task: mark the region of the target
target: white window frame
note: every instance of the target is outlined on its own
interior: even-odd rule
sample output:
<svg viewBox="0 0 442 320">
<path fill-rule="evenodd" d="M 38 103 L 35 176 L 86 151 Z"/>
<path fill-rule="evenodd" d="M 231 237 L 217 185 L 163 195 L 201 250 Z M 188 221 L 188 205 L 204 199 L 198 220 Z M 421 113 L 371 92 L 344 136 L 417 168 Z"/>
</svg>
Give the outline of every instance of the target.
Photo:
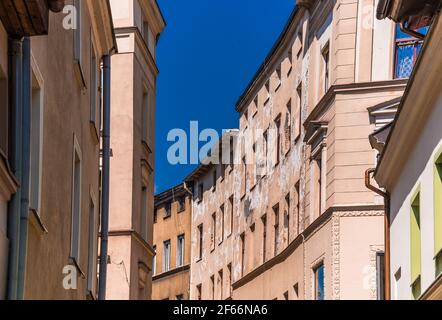
<svg viewBox="0 0 442 320">
<path fill-rule="evenodd" d="M 89 221 L 88 248 L 88 257 L 87 290 L 95 297 L 97 293 L 97 284 L 98 250 L 98 237 L 99 219 L 97 202 L 95 194 L 91 186 L 90 191 Z"/>
<path fill-rule="evenodd" d="M 41 214 L 41 188 L 42 178 L 43 148 L 44 112 L 44 81 L 41 73 L 37 65 L 33 56 L 32 55 L 31 62 L 32 75 L 31 122 L 31 141 L 30 178 L 30 207 L 37 215 Z M 34 90 L 38 90 L 38 96 L 34 97 Z M 36 98 L 39 101 L 35 101 Z"/>
<path fill-rule="evenodd" d="M 78 142 L 77 138 L 74 134 L 73 150 L 72 167 L 72 184 L 71 207 L 71 216 L 72 220 L 71 227 L 71 241 L 70 256 L 79 267 L 80 260 L 81 234 L 81 209 L 82 200 L 81 202 L 82 180 L 82 156 L 81 149 Z M 79 162 L 79 167 L 78 178 L 76 175 L 76 163 Z M 76 181 L 78 185 L 78 190 L 76 190 Z M 78 195 L 76 194 L 78 191 Z"/>
<path fill-rule="evenodd" d="M 184 265 L 185 243 L 185 234 L 182 234 L 177 237 L 177 252 L 176 265 L 177 267 L 181 267 Z"/>
<path fill-rule="evenodd" d="M 100 94 L 100 73 L 99 71 L 100 67 L 99 58 L 96 49 L 95 41 L 93 35 L 92 36 L 90 47 L 90 83 L 89 87 L 90 95 L 90 122 L 93 128 L 93 133 L 98 143 L 99 142 L 101 123 L 101 109 L 99 96 Z"/>
<path fill-rule="evenodd" d="M 171 240 L 167 240 L 163 242 L 163 272 L 167 272 L 170 271 L 171 261 Z"/>
<path fill-rule="evenodd" d="M 82 52 L 83 48 L 82 43 L 82 0 L 74 0 L 73 4 L 75 8 L 75 22 L 73 32 L 73 45 L 74 63 L 76 67 L 77 77 L 82 89 L 86 89 L 86 84 L 85 80 L 82 65 L 83 67 L 83 56 Z"/>
</svg>

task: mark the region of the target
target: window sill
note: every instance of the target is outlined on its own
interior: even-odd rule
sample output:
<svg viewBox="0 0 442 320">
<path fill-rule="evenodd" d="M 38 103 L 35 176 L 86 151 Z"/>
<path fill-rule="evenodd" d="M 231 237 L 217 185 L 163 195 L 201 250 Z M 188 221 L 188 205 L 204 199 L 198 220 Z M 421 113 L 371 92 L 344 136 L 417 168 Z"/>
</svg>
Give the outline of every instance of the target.
<svg viewBox="0 0 442 320">
<path fill-rule="evenodd" d="M 275 93 L 278 92 L 282 85 L 282 82 L 280 82 L 275 89 Z"/>
<path fill-rule="evenodd" d="M 29 212 L 29 219 L 31 223 L 31 224 L 41 236 L 45 235 L 49 233 L 46 227 L 41 219 L 40 215 L 38 214 L 37 210 L 33 209 L 30 209 Z"/>
<path fill-rule="evenodd" d="M 90 120 L 90 128 L 92 137 L 96 145 L 98 145 L 100 141 L 100 137 L 99 132 L 96 126 L 95 122 Z"/>
<path fill-rule="evenodd" d="M 76 77 L 81 90 L 85 90 L 87 89 L 83 71 L 81 65 L 80 61 L 76 60 L 74 60 L 74 68 Z"/>
<path fill-rule="evenodd" d="M 70 261 L 80 275 L 82 279 L 86 279 L 85 273 L 83 272 L 76 259 L 72 257 L 69 257 Z"/>
</svg>

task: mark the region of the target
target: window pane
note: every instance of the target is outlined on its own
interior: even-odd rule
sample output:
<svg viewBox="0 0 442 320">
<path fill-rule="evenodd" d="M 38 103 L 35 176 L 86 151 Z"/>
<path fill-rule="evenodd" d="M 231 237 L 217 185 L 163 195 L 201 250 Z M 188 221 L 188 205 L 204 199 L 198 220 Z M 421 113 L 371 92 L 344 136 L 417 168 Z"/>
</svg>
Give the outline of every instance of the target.
<svg viewBox="0 0 442 320">
<path fill-rule="evenodd" d="M 315 299 L 318 300 L 323 300 L 325 299 L 324 290 L 324 266 L 322 265 L 318 267 L 315 272 Z"/>
<path fill-rule="evenodd" d="M 397 78 L 401 79 L 404 78 L 409 78 L 413 70 L 414 63 L 415 57 L 415 45 L 411 44 L 411 45 L 398 46 L 397 51 L 396 79 Z"/>
</svg>

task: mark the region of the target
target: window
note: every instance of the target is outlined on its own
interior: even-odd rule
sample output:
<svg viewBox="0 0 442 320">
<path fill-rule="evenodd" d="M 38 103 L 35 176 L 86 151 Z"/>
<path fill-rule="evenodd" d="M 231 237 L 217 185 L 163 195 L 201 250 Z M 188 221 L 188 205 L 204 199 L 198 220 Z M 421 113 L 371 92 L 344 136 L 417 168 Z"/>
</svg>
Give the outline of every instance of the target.
<svg viewBox="0 0 442 320">
<path fill-rule="evenodd" d="M 203 251 L 203 224 L 202 224 L 198 226 L 198 240 L 199 238 L 198 245 L 198 260 L 200 260 L 202 259 Z"/>
<path fill-rule="evenodd" d="M 258 111 L 258 106 L 259 108 L 258 101 L 258 96 L 256 96 L 253 101 L 252 108 L 252 118 L 253 118 L 257 115 Z"/>
<path fill-rule="evenodd" d="M 80 148 L 77 141 L 74 136 L 73 166 L 72 196 L 71 198 L 72 204 L 72 215 L 71 238 L 71 258 L 73 258 L 75 263 L 79 266 L 80 260 L 80 237 L 81 215 L 81 180 L 82 172 L 81 153 Z"/>
<path fill-rule="evenodd" d="M 77 77 L 80 82 L 82 87 L 86 88 L 84 76 L 82 68 L 83 63 L 82 44 L 82 11 L 81 0 L 74 0 L 75 11 L 75 15 L 76 21 L 74 29 L 73 27 L 74 37 L 74 57 L 75 69 Z"/>
<path fill-rule="evenodd" d="M 228 287 L 229 297 L 233 296 L 232 295 L 232 282 L 233 284 L 232 277 L 232 263 L 229 263 L 227 267 L 227 275 Z"/>
<path fill-rule="evenodd" d="M 202 183 L 198 185 L 198 194 L 199 202 L 203 201 L 204 187 L 204 186 Z"/>
<path fill-rule="evenodd" d="M 186 205 L 186 198 L 184 197 L 179 197 L 178 200 L 178 213 L 180 213 L 184 211 L 185 211 Z"/>
<path fill-rule="evenodd" d="M 225 207 L 223 204 L 220 208 L 220 220 L 221 229 L 219 243 L 220 245 L 223 242 L 224 238 L 224 230 L 225 212 Z"/>
<path fill-rule="evenodd" d="M 240 236 L 241 254 L 241 277 L 245 276 L 244 275 L 245 269 L 245 233 L 242 233 Z"/>
<path fill-rule="evenodd" d="M 213 187 L 212 191 L 214 192 L 216 191 L 217 183 L 217 171 L 215 168 L 212 174 L 213 180 Z"/>
<path fill-rule="evenodd" d="M 411 279 L 412 293 L 414 298 L 417 299 L 420 297 L 421 293 L 421 236 L 420 213 L 420 191 L 418 191 L 416 195 L 412 198 L 411 207 L 411 272 Z"/>
<path fill-rule="evenodd" d="M 293 287 L 296 300 L 300 299 L 299 298 L 299 285 L 297 282 Z"/>
<path fill-rule="evenodd" d="M 210 278 L 211 284 L 211 288 L 212 300 L 215 300 L 215 277 L 213 274 Z"/>
<path fill-rule="evenodd" d="M 314 298 L 316 300 L 325 300 L 324 283 L 324 266 L 325 265 L 321 264 L 319 266 L 314 269 L 314 289 L 315 287 Z"/>
<path fill-rule="evenodd" d="M 165 207 L 164 219 L 170 218 L 172 214 L 171 208 L 171 204 L 170 202 L 166 204 Z"/>
<path fill-rule="evenodd" d="M 398 79 L 408 78 L 410 77 L 419 54 L 422 48 L 423 41 L 413 37 L 405 33 L 400 30 L 400 25 L 398 24 L 396 28 L 395 45 L 396 56 L 395 61 L 395 78 Z M 417 31 L 426 35 L 428 30 L 427 28 L 423 28 Z"/>
<path fill-rule="evenodd" d="M 265 215 L 261 218 L 262 224 L 263 240 L 262 247 L 263 263 L 267 262 L 266 261 L 266 256 L 267 230 L 267 215 Z"/>
<path fill-rule="evenodd" d="M 298 181 L 295 185 L 295 197 L 296 211 L 295 215 L 297 224 L 297 235 L 301 234 L 300 233 L 300 181 Z"/>
<path fill-rule="evenodd" d="M 37 79 L 36 74 L 32 71 L 32 81 L 31 104 L 31 112 L 30 155 L 30 208 L 39 215 L 40 213 L 41 189 L 42 167 L 43 134 L 43 92 Z"/>
<path fill-rule="evenodd" d="M 184 265 L 185 241 L 185 236 L 184 234 L 177 237 L 177 267 L 180 267 Z"/>
<path fill-rule="evenodd" d="M 274 217 L 274 255 L 275 257 L 278 253 L 278 248 L 279 230 L 279 204 L 278 204 L 273 207 Z"/>
<path fill-rule="evenodd" d="M 281 147 L 281 134 L 280 130 L 281 126 L 281 119 L 280 115 L 275 119 L 274 124 L 275 122 L 276 138 L 276 154 L 275 165 L 278 165 L 280 161 Z"/>
<path fill-rule="evenodd" d="M 288 52 L 289 68 L 287 72 L 287 78 L 291 75 L 293 67 L 293 51 L 291 47 Z"/>
<path fill-rule="evenodd" d="M 247 163 L 246 156 L 244 156 L 242 160 L 243 164 L 243 193 L 241 194 L 245 195 L 247 188 Z"/>
<path fill-rule="evenodd" d="M 377 273 L 376 271 L 377 277 L 377 294 L 378 300 L 385 300 L 385 256 L 384 252 L 377 252 L 376 257 L 376 265 Z"/>
<path fill-rule="evenodd" d="M 322 54 L 321 52 L 323 63 L 323 75 L 324 93 L 326 93 L 327 92 L 329 88 L 329 84 L 330 80 L 329 81 L 330 73 L 330 47 L 329 43 L 327 43 L 322 50 Z"/>
<path fill-rule="evenodd" d="M 270 80 L 267 80 L 265 84 L 265 87 L 267 98 L 264 104 L 265 105 L 267 104 L 270 98 Z"/>
<path fill-rule="evenodd" d="M 88 262 L 87 285 L 87 290 L 95 297 L 97 290 L 97 275 L 98 253 L 98 223 L 99 225 L 97 208 L 95 204 L 95 200 L 93 195 L 91 195 L 89 211 L 89 223 L 88 246 Z"/>
<path fill-rule="evenodd" d="M 150 109 L 149 96 L 147 86 L 144 86 L 143 90 L 142 103 L 142 111 L 141 118 L 142 122 L 141 126 L 142 134 L 141 132 L 142 141 L 149 145 L 149 128 L 151 127 L 150 118 Z"/>
<path fill-rule="evenodd" d="M 303 49 L 303 27 L 302 25 L 299 27 L 297 39 L 299 44 L 298 46 L 299 48 L 297 54 L 297 55 L 298 60 L 301 55 L 302 55 Z"/>
<path fill-rule="evenodd" d="M 220 270 L 218 273 L 218 279 L 219 295 L 221 301 L 223 298 L 223 288 L 224 284 L 223 275 L 223 270 Z"/>
<path fill-rule="evenodd" d="M 153 219 L 154 217 L 153 221 L 155 225 L 156 224 L 158 219 L 158 210 L 159 209 L 155 208 L 154 213 Z"/>
<path fill-rule="evenodd" d="M 263 155 L 264 159 L 263 163 L 264 171 L 262 175 L 261 176 L 262 178 L 266 176 L 268 168 L 268 130 L 269 132 L 268 128 L 263 134 Z"/>
<path fill-rule="evenodd" d="M 275 92 L 278 91 L 281 86 L 282 82 L 282 78 L 281 65 L 279 65 L 276 69 L 276 85 Z"/>
<path fill-rule="evenodd" d="M 153 255 L 152 268 L 152 273 L 154 277 L 157 273 L 157 269 L 156 267 L 157 261 L 157 246 L 155 246 L 157 245 L 153 246 L 154 256 Z"/>
<path fill-rule="evenodd" d="M 230 217 L 230 223 L 229 234 L 227 235 L 231 235 L 233 232 L 234 224 L 233 226 L 234 220 L 234 196 L 232 195 L 229 199 Z"/>
<path fill-rule="evenodd" d="M 442 274 L 442 153 L 436 156 L 434 171 L 434 223 L 435 245 L 436 269 L 436 277 Z"/>
<path fill-rule="evenodd" d="M 197 294 L 197 300 L 202 300 L 202 285 L 200 284 L 199 285 L 198 284 L 196 288 Z"/>
<path fill-rule="evenodd" d="M 147 187 L 143 186 L 141 192 L 141 200 L 140 207 L 141 205 L 140 218 L 140 222 L 141 228 L 140 227 L 141 234 L 140 232 L 141 236 L 144 240 L 147 240 L 147 231 L 148 225 L 147 227 L 148 207 L 148 192 Z"/>
<path fill-rule="evenodd" d="M 98 84 L 99 76 L 99 66 L 97 60 L 95 47 L 92 41 L 91 44 L 91 51 L 90 74 L 90 121 L 93 126 L 94 132 L 98 141 L 99 140 L 101 113 L 101 108 L 98 97 L 99 97 L 99 82 Z"/>
<path fill-rule="evenodd" d="M 320 153 L 316 158 L 312 160 L 312 165 L 314 177 L 314 193 L 311 195 L 313 196 L 315 200 L 313 203 L 316 216 L 317 217 L 321 216 L 322 210 L 322 159 Z"/>
<path fill-rule="evenodd" d="M 294 122 L 294 126 L 295 126 L 293 131 L 294 137 L 296 142 L 299 141 L 301 135 L 302 121 L 302 116 L 301 118 L 303 101 L 302 96 L 302 83 L 300 83 L 296 90 L 297 92 L 297 100 L 295 118 Z"/>
<path fill-rule="evenodd" d="M 286 212 L 285 223 L 285 227 L 287 231 L 287 240 L 289 244 L 290 242 L 290 224 L 291 206 L 290 197 L 290 193 L 288 193 L 285 198 L 286 206 Z"/>
<path fill-rule="evenodd" d="M 212 216 L 212 225 L 211 242 L 211 249 L 212 251 L 215 250 L 216 236 L 216 225 L 217 227 L 216 220 L 216 213 L 213 213 Z"/>
<path fill-rule="evenodd" d="M 163 251 L 163 272 L 167 272 L 170 271 L 170 266 L 171 248 L 171 242 L 172 241 L 168 240 L 164 242 Z"/>
<path fill-rule="evenodd" d="M 291 133 L 292 129 L 292 100 L 290 99 L 286 106 L 286 110 L 285 125 L 284 129 L 285 139 L 285 151 L 286 155 L 290 150 L 291 146 L 291 141 L 292 137 Z"/>
</svg>

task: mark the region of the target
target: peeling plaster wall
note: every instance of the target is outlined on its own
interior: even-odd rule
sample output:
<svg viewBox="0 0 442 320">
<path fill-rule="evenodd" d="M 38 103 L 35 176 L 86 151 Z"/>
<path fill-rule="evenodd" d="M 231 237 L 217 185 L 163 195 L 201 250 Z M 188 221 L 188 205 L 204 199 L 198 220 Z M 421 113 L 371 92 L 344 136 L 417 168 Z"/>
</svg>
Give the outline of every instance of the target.
<svg viewBox="0 0 442 320">
<path fill-rule="evenodd" d="M 255 84 L 240 115 L 240 135 L 260 130 L 275 129 L 275 120 L 279 115 L 283 134 L 280 161 L 276 163 L 276 136 L 270 132 L 266 175 L 256 178 L 253 165 L 237 165 L 222 187 L 218 186 L 213 194 L 209 189 L 212 185 L 210 172 L 194 183 L 196 187 L 203 180 L 206 189 L 204 201 L 200 203 L 194 201 L 194 216 L 192 222 L 192 246 L 191 299 L 197 298 L 196 286 L 202 284 L 202 299 L 212 299 L 210 276 L 233 261 L 234 299 L 284 299 L 287 292 L 289 299 L 314 299 L 314 268 L 323 261 L 325 273 L 325 299 L 377 299 L 372 285 L 377 271 L 373 269 L 376 252 L 383 250 L 383 212 L 373 209 L 383 204 L 382 200 L 364 187 L 364 170 L 375 166 L 376 156 L 369 145 L 368 136 L 376 127 L 371 123 L 367 108 L 400 96 L 405 87 L 379 86 L 334 92 L 329 101 L 322 101 L 325 96 L 322 51 L 328 41 L 330 48 L 330 85 L 355 84 L 355 79 L 368 81 L 380 64 L 366 64 L 367 56 L 365 49 L 373 46 L 373 27 L 366 27 L 360 19 L 366 19 L 374 9 L 374 1 L 341 0 L 334 2 L 319 2 L 305 15 L 283 43 L 277 57 L 266 70 L 267 76 Z M 306 132 L 302 125 L 299 140 L 294 138 L 296 132 L 292 121 L 291 145 L 286 143 L 287 103 L 292 99 L 292 120 L 296 118 L 296 111 L 300 110 L 303 124 L 312 112 L 316 111 L 313 121 L 328 123 L 324 139 L 326 147 L 324 166 L 325 180 L 321 212 L 311 204 L 319 197 L 312 189 L 311 146 L 304 142 Z M 235 197 L 235 226 L 233 236 L 210 253 L 211 214 L 228 198 L 232 192 Z M 205 242 L 202 262 L 197 260 L 197 225 L 204 223 Z M 279 232 L 275 239 L 275 205 L 279 205 Z M 264 232 L 262 218 L 265 214 L 267 223 L 266 242 L 266 255 L 264 260 Z M 263 154 L 259 137 L 245 145 L 249 147 L 257 142 L 256 153 Z M 283 252 L 296 238 L 298 243 L 290 255 Z M 299 213 L 295 207 L 297 181 L 300 189 Z M 301 29 L 304 36 L 304 47 L 299 57 L 300 42 L 298 36 Z M 244 266 L 242 262 L 241 234 L 245 235 Z M 302 105 L 299 106 L 297 88 L 302 84 Z M 290 219 L 286 218 L 288 193 L 290 196 Z M 293 53 L 292 62 L 286 57 Z M 319 104 L 324 108 L 316 113 Z M 215 285 L 215 299 L 219 289 Z M 280 72 L 281 82 L 277 79 Z"/>
</svg>

